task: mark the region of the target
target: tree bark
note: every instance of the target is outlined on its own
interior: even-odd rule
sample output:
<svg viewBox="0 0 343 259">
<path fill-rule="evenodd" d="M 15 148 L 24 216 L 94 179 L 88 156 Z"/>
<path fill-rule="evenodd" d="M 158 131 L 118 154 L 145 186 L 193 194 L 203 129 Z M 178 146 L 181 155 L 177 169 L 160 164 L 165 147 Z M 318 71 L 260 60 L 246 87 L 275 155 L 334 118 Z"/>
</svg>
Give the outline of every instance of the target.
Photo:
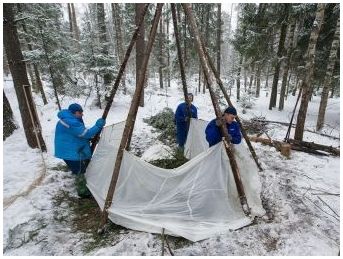
<svg viewBox="0 0 343 259">
<path fill-rule="evenodd" d="M 249 96 L 251 94 L 252 90 L 252 84 L 254 76 L 255 70 L 254 72 L 255 68 L 255 62 L 253 61 L 250 67 L 250 69 L 251 67 L 250 72 L 251 73 L 250 78 L 248 92 Z"/>
<path fill-rule="evenodd" d="M 255 96 L 258 98 L 260 95 L 261 78 L 261 68 L 262 70 L 261 66 L 263 66 L 259 63 L 258 65 L 257 63 L 256 80 L 255 78 L 256 82 L 256 91 Z"/>
<path fill-rule="evenodd" d="M 69 28 L 71 35 L 72 38 L 74 36 L 73 31 L 73 22 L 71 8 L 71 4 L 69 3 L 67 4 L 68 10 L 68 14 Z"/>
<path fill-rule="evenodd" d="M 316 45 L 323 19 L 324 15 L 325 4 L 317 4 L 316 18 L 313 24 L 308 47 L 306 55 L 305 76 L 301 86 L 303 91 L 302 92 L 302 97 L 300 106 L 297 118 L 297 123 L 295 131 L 294 138 L 296 140 L 302 141 L 308 105 L 312 91 L 312 86 L 314 70 L 315 55 L 316 49 Z"/>
<path fill-rule="evenodd" d="M 104 8 L 104 4 L 102 3 L 97 3 L 97 17 L 99 36 L 99 40 L 102 45 L 101 47 L 102 49 L 101 51 L 104 56 L 108 56 L 109 51 L 108 50 L 107 44 L 108 42 L 106 34 L 105 14 Z M 108 72 L 104 74 L 103 78 L 105 87 L 107 88 L 110 83 L 112 82 L 113 78 L 113 77 L 112 73 Z M 102 65 L 107 65 L 106 63 Z"/>
<path fill-rule="evenodd" d="M 243 63 L 243 56 L 244 55 L 240 54 L 240 58 L 237 74 L 236 85 L 237 83 L 237 100 L 240 100 L 240 80 L 241 70 Z"/>
<path fill-rule="evenodd" d="M 221 19 L 221 3 L 218 3 L 217 6 L 217 43 L 216 41 L 217 49 L 217 70 L 220 77 L 221 65 L 221 32 L 222 34 L 221 27 L 222 22 Z"/>
<path fill-rule="evenodd" d="M 318 114 L 316 129 L 317 131 L 322 129 L 324 124 L 325 113 L 327 105 L 329 92 L 329 88 L 332 83 L 332 80 L 334 68 L 337 57 L 337 52 L 339 47 L 340 29 L 340 18 L 338 18 L 335 32 L 331 47 L 329 59 L 329 61 L 327 65 L 326 73 L 321 98 Z"/>
<path fill-rule="evenodd" d="M 161 15 L 159 27 L 159 78 L 160 88 L 163 89 L 163 66 L 164 68 L 163 59 L 163 19 L 162 15 Z"/>
<path fill-rule="evenodd" d="M 291 61 L 291 57 L 293 52 L 293 40 L 295 29 L 295 21 L 296 20 L 292 19 L 290 27 L 288 40 L 287 53 L 287 59 L 285 60 L 285 64 L 283 72 L 282 82 L 280 95 L 279 104 L 279 111 L 282 111 L 284 108 L 284 103 L 286 91 L 286 87 L 288 76 Z"/>
<path fill-rule="evenodd" d="M 75 12 L 74 5 L 75 4 L 71 3 L 71 9 L 72 15 L 73 27 L 72 25 L 74 35 L 76 42 L 76 46 L 79 51 L 80 48 L 80 44 L 79 46 L 80 38 L 80 34 L 79 29 L 77 23 L 76 15 Z"/>
<path fill-rule="evenodd" d="M 123 63 L 124 59 L 123 37 L 122 30 L 121 31 L 122 26 L 122 19 L 121 14 L 120 7 L 118 3 L 113 3 L 111 4 L 112 10 L 112 16 L 114 21 L 116 37 L 116 45 L 118 53 L 119 63 Z M 124 70 L 122 77 L 122 78 L 121 84 L 123 88 L 123 92 L 125 95 L 127 90 L 126 87 L 126 74 Z"/>
<path fill-rule="evenodd" d="M 24 86 L 30 87 L 25 64 L 21 50 L 16 25 L 14 19 L 14 11 L 13 13 L 14 4 L 5 3 L 3 6 L 4 10 L 3 11 L 4 17 L 3 32 L 5 37 L 3 37 L 5 50 L 13 80 L 14 86 L 16 93 L 24 129 L 28 145 L 32 148 L 39 148 L 39 144 L 34 133 L 36 131 L 41 144 L 42 151 L 46 151 L 46 147 L 42 137 L 40 125 L 38 117 L 35 111 L 34 103 L 32 98 L 31 91 L 27 91 L 27 97 L 25 99 Z M 33 118 L 30 118 L 32 114 Z"/>
<path fill-rule="evenodd" d="M 10 104 L 6 96 L 4 90 L 3 93 L 3 140 L 4 140 L 12 134 L 17 127 L 15 123 L 14 124 L 13 113 Z"/>
<path fill-rule="evenodd" d="M 145 40 L 144 42 L 145 34 L 145 28 L 144 23 L 143 23 L 138 33 L 138 37 L 136 43 L 136 88 L 138 87 L 138 83 L 139 77 L 141 73 L 145 50 Z M 144 8 L 144 4 L 135 4 L 135 18 L 136 26 L 138 26 L 139 18 L 142 14 L 142 12 Z M 140 102 L 139 106 L 144 108 L 144 86 L 141 91 L 143 92 L 140 95 Z M 143 75 L 146 76 L 146 74 Z"/>
<path fill-rule="evenodd" d="M 167 12 L 166 19 L 166 32 L 167 50 L 167 81 L 167 85 L 168 89 L 170 87 L 171 79 L 171 74 L 170 57 L 170 51 L 169 34 L 169 26 L 170 16 L 169 12 Z M 168 4 L 167 5 L 168 7 Z"/>
<path fill-rule="evenodd" d="M 270 97 L 269 110 L 273 110 L 271 109 L 276 106 L 277 98 L 277 93 L 279 77 L 280 69 L 282 61 L 282 57 L 284 52 L 284 45 L 286 37 L 287 27 L 288 21 L 287 23 L 289 12 L 289 4 L 285 3 L 287 4 L 283 4 L 284 6 L 284 11 L 282 15 L 282 21 L 281 30 L 278 48 L 277 55 L 277 61 L 274 73 L 271 96 Z"/>
</svg>

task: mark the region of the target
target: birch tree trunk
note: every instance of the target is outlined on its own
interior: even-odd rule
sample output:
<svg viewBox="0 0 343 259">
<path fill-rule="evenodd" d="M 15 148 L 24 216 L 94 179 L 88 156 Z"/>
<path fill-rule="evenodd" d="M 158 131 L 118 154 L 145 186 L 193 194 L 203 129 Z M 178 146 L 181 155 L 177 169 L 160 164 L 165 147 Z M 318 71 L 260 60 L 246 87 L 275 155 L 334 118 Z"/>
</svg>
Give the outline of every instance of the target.
<svg viewBox="0 0 343 259">
<path fill-rule="evenodd" d="M 325 4 L 318 3 L 317 7 L 316 16 L 315 20 L 313 24 L 306 56 L 305 74 L 305 78 L 301 84 L 302 92 L 301 102 L 297 118 L 297 122 L 295 130 L 294 139 L 297 140 L 302 141 L 308 105 L 313 88 L 312 84 L 313 80 L 314 68 L 315 57 L 316 45 L 320 30 L 323 20 L 324 16 Z"/>
<path fill-rule="evenodd" d="M 337 58 L 337 52 L 339 47 L 340 29 L 340 18 L 338 18 L 335 32 L 331 47 L 330 54 L 325 77 L 324 84 L 321 97 L 316 128 L 317 131 L 323 128 L 326 108 L 328 100 L 329 92 L 330 85 L 332 84 L 332 77 L 336 60 Z"/>
</svg>

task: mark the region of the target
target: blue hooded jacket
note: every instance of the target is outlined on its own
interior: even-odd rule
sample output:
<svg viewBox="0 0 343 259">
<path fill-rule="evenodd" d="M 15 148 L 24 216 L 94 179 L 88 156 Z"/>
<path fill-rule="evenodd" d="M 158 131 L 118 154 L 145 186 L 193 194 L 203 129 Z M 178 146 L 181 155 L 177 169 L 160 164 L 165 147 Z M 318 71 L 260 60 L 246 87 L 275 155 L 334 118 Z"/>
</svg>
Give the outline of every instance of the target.
<svg viewBox="0 0 343 259">
<path fill-rule="evenodd" d="M 92 158 L 91 157 L 90 140 L 93 137 L 102 129 L 96 125 L 91 128 L 87 129 L 84 124 L 83 120 L 80 118 L 78 118 L 70 111 L 66 109 L 60 111 L 57 116 L 60 120 L 58 122 L 56 126 L 55 137 L 55 156 L 62 159 L 67 160 L 78 161 Z"/>
<path fill-rule="evenodd" d="M 207 126 L 205 131 L 206 135 L 206 139 L 208 142 L 210 147 L 218 143 L 222 140 L 222 136 L 220 130 L 220 129 L 216 124 L 216 119 L 213 119 Z M 241 141 L 241 136 L 239 124 L 235 121 L 234 121 L 230 124 L 226 123 L 227 129 L 229 134 L 232 138 L 231 142 L 234 144 L 239 144 Z"/>
<path fill-rule="evenodd" d="M 177 142 L 181 147 L 185 144 L 187 136 L 188 131 L 186 117 L 188 117 L 187 107 L 187 103 L 185 102 L 180 104 L 179 104 L 176 110 L 175 115 L 175 120 L 177 128 Z M 197 109 L 192 103 L 190 109 L 191 113 L 191 117 L 194 118 L 198 118 L 197 113 Z"/>
</svg>

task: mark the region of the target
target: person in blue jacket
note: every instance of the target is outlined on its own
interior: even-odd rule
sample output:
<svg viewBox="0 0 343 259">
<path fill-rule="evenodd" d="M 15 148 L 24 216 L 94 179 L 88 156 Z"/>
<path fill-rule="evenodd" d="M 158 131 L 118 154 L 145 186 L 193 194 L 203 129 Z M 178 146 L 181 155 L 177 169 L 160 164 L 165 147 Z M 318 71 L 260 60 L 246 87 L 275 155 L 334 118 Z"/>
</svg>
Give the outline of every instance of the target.
<svg viewBox="0 0 343 259">
<path fill-rule="evenodd" d="M 76 175 L 85 173 L 85 171 L 92 154 L 90 146 L 90 140 L 105 126 L 105 120 L 101 118 L 97 120 L 94 126 L 90 128 L 86 128 L 82 119 L 83 113 L 82 107 L 76 103 L 72 103 L 69 107 L 58 112 L 59 121 L 57 122 L 55 134 L 55 157 L 65 160 L 64 161 L 72 172 L 72 174 L 76 174 Z"/>
<path fill-rule="evenodd" d="M 193 100 L 193 95 L 192 93 L 188 93 L 186 102 L 179 104 L 176 110 L 175 115 L 176 131 L 177 129 L 176 140 L 179 147 L 179 148 L 183 149 L 185 144 L 188 132 L 190 120 L 190 118 L 198 118 L 197 113 L 197 108 L 192 104 Z M 189 107 L 190 115 L 187 110 L 188 106 Z"/>
<path fill-rule="evenodd" d="M 206 128 L 205 132 L 206 136 L 206 140 L 208 141 L 210 147 L 217 144 L 218 143 L 222 140 L 222 136 L 220 130 L 221 123 L 226 123 L 226 127 L 228 131 L 229 136 L 231 143 L 235 144 L 239 144 L 241 141 L 241 136 L 239 124 L 235 121 L 234 121 L 237 115 L 237 110 L 233 107 L 228 107 L 224 112 L 223 116 L 223 120 L 214 119 L 210 121 Z"/>
</svg>

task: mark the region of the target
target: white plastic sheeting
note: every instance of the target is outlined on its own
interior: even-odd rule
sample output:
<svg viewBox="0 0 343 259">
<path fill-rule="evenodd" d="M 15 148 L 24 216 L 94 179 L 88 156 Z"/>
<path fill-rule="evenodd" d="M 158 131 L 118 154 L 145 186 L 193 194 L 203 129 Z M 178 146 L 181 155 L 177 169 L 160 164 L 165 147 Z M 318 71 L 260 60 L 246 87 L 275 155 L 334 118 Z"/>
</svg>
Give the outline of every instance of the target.
<svg viewBox="0 0 343 259">
<path fill-rule="evenodd" d="M 260 197 L 261 189 L 261 185 L 258 174 L 258 168 L 254 161 L 250 151 L 243 138 L 242 137 L 242 142 L 237 145 L 233 145 L 235 157 L 236 159 L 244 188 L 248 204 L 251 210 L 251 214 L 255 216 L 261 216 L 265 214 L 265 211 L 262 206 Z M 184 154 L 186 158 L 191 159 L 195 157 L 199 154 L 207 150 L 209 145 L 206 139 L 205 131 L 206 127 L 209 122 L 203 120 L 191 119 L 190 127 L 185 146 Z M 230 172 L 231 174 L 231 167 Z"/>
<path fill-rule="evenodd" d="M 250 223 L 251 219 L 245 216 L 242 210 L 228 158 L 221 142 L 199 154 L 187 163 L 176 169 L 164 169 L 156 167 L 125 151 L 115 192 L 109 212 L 109 218 L 115 223 L 131 229 L 153 233 L 161 233 L 164 227 L 166 234 L 184 237 L 192 241 L 198 241 L 229 230 L 242 227 Z M 101 139 L 86 173 L 87 185 L 101 208 L 103 208 L 113 170 L 117 152 L 124 127 L 124 122 L 104 128 Z M 253 215 L 260 215 L 264 214 L 259 197 L 259 189 L 254 187 L 260 183 L 256 174 L 256 178 L 245 187 L 246 193 L 252 187 L 251 192 L 255 199 L 248 197 L 249 206 L 253 208 Z M 255 171 L 241 177 L 244 182 L 249 182 Z M 242 163 L 246 163 L 243 157 Z M 195 120 L 192 124 L 199 122 Z"/>
</svg>

